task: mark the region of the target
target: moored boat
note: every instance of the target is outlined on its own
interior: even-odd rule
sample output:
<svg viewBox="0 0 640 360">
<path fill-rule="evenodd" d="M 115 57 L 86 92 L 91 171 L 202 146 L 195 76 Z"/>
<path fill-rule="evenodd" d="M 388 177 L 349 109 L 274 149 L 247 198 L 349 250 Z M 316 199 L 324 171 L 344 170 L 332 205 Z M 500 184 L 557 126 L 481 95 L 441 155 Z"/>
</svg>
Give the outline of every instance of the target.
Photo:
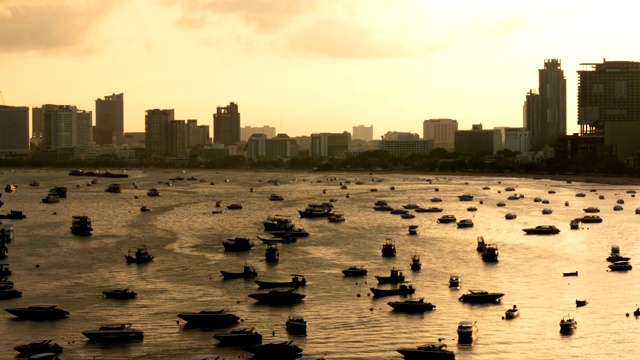
<svg viewBox="0 0 640 360">
<path fill-rule="evenodd" d="M 416 348 L 400 348 L 395 351 L 403 355 L 405 360 L 455 360 L 455 354 L 453 351 L 447 350 L 447 345 L 441 342 L 435 343 L 430 343 L 419 346 Z"/>
<path fill-rule="evenodd" d="M 34 320 L 53 320 L 66 318 L 69 314 L 69 312 L 59 308 L 53 304 L 46 304 L 42 305 L 30 305 L 24 308 L 8 308 L 4 310 L 19 319 Z"/>
<path fill-rule="evenodd" d="M 47 353 L 58 354 L 62 353 L 63 347 L 56 343 L 52 343 L 52 340 L 45 340 L 36 342 L 15 346 L 12 348 L 19 353 L 18 357 L 28 357 L 30 358 L 35 355 Z"/>
<path fill-rule="evenodd" d="M 278 262 L 279 260 L 279 251 L 276 245 L 274 244 L 267 244 L 267 248 L 265 250 L 265 261 L 268 262 Z"/>
<path fill-rule="evenodd" d="M 484 290 L 469 290 L 469 292 L 462 295 L 459 299 L 459 301 L 470 303 L 480 304 L 491 303 L 495 303 L 499 302 L 504 295 L 504 293 L 498 293 L 488 292 Z"/>
<path fill-rule="evenodd" d="M 394 268 L 390 270 L 390 275 L 388 276 L 379 276 L 377 275 L 375 276 L 378 281 L 379 284 L 396 284 L 401 283 L 405 281 L 405 277 L 402 273 L 402 272 Z"/>
<path fill-rule="evenodd" d="M 577 322 L 574 318 L 569 315 L 566 315 L 568 316 L 562 318 L 559 324 L 560 326 L 560 332 L 562 333 L 569 334 L 576 330 L 577 326 Z"/>
<path fill-rule="evenodd" d="M 307 322 L 302 315 L 290 315 L 286 321 L 285 324 L 287 332 L 296 335 L 303 335 L 307 333 Z"/>
<path fill-rule="evenodd" d="M 539 225 L 534 228 L 529 228 L 521 229 L 528 235 L 532 234 L 537 235 L 544 235 L 557 234 L 561 231 L 559 229 L 552 225 Z"/>
<path fill-rule="evenodd" d="M 147 191 L 147 196 L 152 196 L 152 197 L 156 196 L 160 196 L 159 190 L 156 188 L 152 188 Z"/>
<path fill-rule="evenodd" d="M 514 306 L 512 308 L 505 311 L 505 319 L 513 319 L 519 316 L 520 315 L 519 310 L 516 305 L 512 305 Z"/>
<path fill-rule="evenodd" d="M 412 256 L 411 262 L 410 264 L 411 270 L 416 271 L 421 269 L 421 264 L 419 254 L 418 256 L 417 254 Z"/>
<path fill-rule="evenodd" d="M 130 249 L 127 255 L 125 255 L 127 263 L 132 263 L 139 264 L 146 263 L 150 262 L 154 260 L 154 256 L 150 255 L 146 246 L 141 247 L 136 249 L 136 251 L 132 253 Z"/>
<path fill-rule="evenodd" d="M 257 293 L 249 294 L 248 296 L 258 301 L 258 303 L 269 304 L 293 304 L 301 302 L 305 297 L 305 295 L 294 292 L 296 290 L 292 288 L 285 290 L 272 290 L 266 293 Z"/>
<path fill-rule="evenodd" d="M 412 299 L 408 299 L 403 301 L 398 301 L 388 302 L 388 305 L 392 307 L 396 311 L 400 312 L 413 313 L 422 313 L 422 312 L 434 310 L 436 307 L 435 305 L 429 302 L 425 302 L 423 297 L 416 300 Z"/>
<path fill-rule="evenodd" d="M 220 270 L 221 273 L 224 279 L 248 278 L 249 278 L 257 276 L 257 273 L 254 267 L 248 265 L 244 265 L 243 267 L 243 271 L 241 272 L 230 272 L 222 270 Z"/>
<path fill-rule="evenodd" d="M 255 355 L 251 358 L 256 360 L 260 359 L 287 360 L 298 359 L 303 350 L 299 347 L 290 341 L 286 341 L 284 342 L 275 342 L 258 345 L 253 345 L 245 348 L 244 350 Z"/>
<path fill-rule="evenodd" d="M 218 334 L 213 336 L 216 340 L 220 341 L 218 345 L 225 346 L 246 346 L 250 345 L 259 344 L 262 342 L 262 335 L 257 332 L 252 328 L 237 328 L 239 329 L 234 329 L 227 333 Z"/>
<path fill-rule="evenodd" d="M 498 250 L 498 246 L 493 244 L 486 244 L 485 248 L 483 249 L 482 254 L 481 256 L 483 261 L 488 262 L 497 262 L 498 260 L 499 251 Z"/>
<path fill-rule="evenodd" d="M 116 193 L 121 193 L 122 189 L 120 184 L 110 184 L 105 191 L 105 192 Z"/>
<path fill-rule="evenodd" d="M 578 276 L 578 271 L 574 271 L 576 272 L 564 272 L 563 275 L 564 277 L 573 276 Z"/>
<path fill-rule="evenodd" d="M 457 329 L 458 337 L 458 342 L 464 344 L 468 344 L 473 342 L 477 337 L 478 333 L 478 329 L 475 321 L 460 321 Z"/>
<path fill-rule="evenodd" d="M 137 293 L 133 291 L 126 288 L 124 289 L 114 289 L 102 291 L 103 295 L 108 298 L 117 299 L 132 299 L 136 297 Z"/>
<path fill-rule="evenodd" d="M 97 330 L 86 330 L 81 333 L 88 338 L 90 342 L 106 342 L 110 343 L 115 342 L 127 342 L 131 341 L 142 340 L 144 335 L 142 330 L 133 329 L 131 324 L 109 324 L 100 326 Z"/>
<path fill-rule="evenodd" d="M 235 324 L 241 319 L 238 316 L 229 312 L 228 309 L 221 309 L 217 310 L 204 310 L 197 312 L 186 312 L 178 314 L 177 317 L 187 322 L 189 326 L 209 328 L 215 328 L 224 327 Z"/>
<path fill-rule="evenodd" d="M 632 265 L 627 261 L 616 261 L 609 265 L 608 266 L 611 271 L 625 271 L 632 270 Z"/>
<path fill-rule="evenodd" d="M 362 264 L 361 266 L 352 265 L 347 268 L 348 269 L 343 269 L 342 272 L 343 273 L 345 277 L 350 277 L 363 276 L 367 274 L 367 271 Z"/>
<path fill-rule="evenodd" d="M 396 250 L 394 242 L 389 238 L 388 237 L 382 247 L 382 256 L 387 257 L 392 257 L 396 256 Z"/>
<path fill-rule="evenodd" d="M 293 274 L 291 281 L 281 282 L 254 280 L 254 281 L 261 289 L 268 288 L 275 288 L 280 287 L 295 288 L 306 285 L 306 280 L 303 275 Z"/>
<path fill-rule="evenodd" d="M 450 275 L 449 283 L 449 287 L 452 288 L 458 288 L 460 285 L 461 281 L 460 276 L 456 274 L 451 274 L 453 275 Z"/>
<path fill-rule="evenodd" d="M 374 297 L 381 297 L 395 295 L 409 295 L 415 293 L 415 288 L 411 285 L 401 285 L 397 288 L 393 289 L 382 289 L 370 287 L 371 292 L 373 293 Z"/>
<path fill-rule="evenodd" d="M 438 224 L 439 223 L 444 224 L 451 223 L 455 223 L 457 220 L 455 216 L 453 215 L 444 215 L 437 219 Z"/>
<path fill-rule="evenodd" d="M 223 242 L 223 246 L 225 251 L 231 252 L 246 251 L 250 250 L 255 244 L 248 239 L 244 237 L 238 237 L 234 238 L 230 238 L 224 241 Z"/>
<path fill-rule="evenodd" d="M 91 218 L 85 215 L 77 215 L 72 217 L 72 221 L 70 229 L 73 234 L 79 236 L 90 236 L 93 229 L 91 223 Z"/>
<path fill-rule="evenodd" d="M 469 228 L 474 226 L 473 220 L 471 219 L 461 219 L 461 220 L 457 222 L 457 227 L 460 228 Z"/>
</svg>

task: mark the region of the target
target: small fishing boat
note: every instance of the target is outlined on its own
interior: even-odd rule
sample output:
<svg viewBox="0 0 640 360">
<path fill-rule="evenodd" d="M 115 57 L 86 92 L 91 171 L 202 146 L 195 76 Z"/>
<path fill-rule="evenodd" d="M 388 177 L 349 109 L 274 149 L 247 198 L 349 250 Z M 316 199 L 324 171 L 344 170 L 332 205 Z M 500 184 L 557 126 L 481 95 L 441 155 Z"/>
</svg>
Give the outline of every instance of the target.
<svg viewBox="0 0 640 360">
<path fill-rule="evenodd" d="M 576 307 L 582 307 L 587 305 L 588 303 L 588 301 L 586 300 L 580 300 L 576 299 Z"/>
<path fill-rule="evenodd" d="M 513 319 L 519 316 L 519 310 L 516 305 L 513 305 L 513 308 L 509 309 L 505 311 L 505 319 Z"/>
<path fill-rule="evenodd" d="M 578 276 L 578 271 L 574 271 L 576 272 L 564 272 L 563 275 L 565 277 L 574 276 Z"/>
<path fill-rule="evenodd" d="M 412 270 L 416 271 L 421 269 L 421 264 L 419 255 L 415 254 L 417 255 L 413 255 L 411 261 L 410 265 L 411 269 Z"/>
</svg>

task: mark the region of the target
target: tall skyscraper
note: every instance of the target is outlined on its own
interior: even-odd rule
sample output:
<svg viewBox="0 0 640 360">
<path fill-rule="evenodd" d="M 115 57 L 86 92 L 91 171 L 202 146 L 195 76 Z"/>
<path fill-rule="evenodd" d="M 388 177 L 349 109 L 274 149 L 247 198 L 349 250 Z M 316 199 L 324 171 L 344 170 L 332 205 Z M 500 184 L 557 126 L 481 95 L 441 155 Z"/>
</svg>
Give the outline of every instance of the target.
<svg viewBox="0 0 640 360">
<path fill-rule="evenodd" d="M 240 142 L 240 114 L 238 111 L 238 105 L 232 102 L 227 107 L 217 107 L 217 111 L 213 116 L 214 143 L 223 144 L 226 146 L 233 145 Z"/>
<path fill-rule="evenodd" d="M 185 120 L 171 120 L 169 122 L 166 145 L 166 155 L 172 157 L 185 157 L 188 155 L 187 148 L 186 128 L 187 128 Z"/>
<path fill-rule="evenodd" d="M 167 141 L 169 122 L 174 119 L 174 113 L 173 109 L 166 109 L 164 110 L 156 109 L 145 111 L 145 148 L 148 157 L 159 156 L 166 156 L 167 152 Z"/>
<path fill-rule="evenodd" d="M 527 95 L 527 99 L 525 104 L 524 117 L 523 123 L 526 129 L 529 130 L 531 137 L 531 148 L 538 150 L 543 148 L 547 145 L 552 145 L 557 137 L 566 134 L 566 80 L 559 59 L 546 59 L 544 63 L 544 68 L 539 70 L 539 83 L 538 94 L 531 90 Z"/>
<path fill-rule="evenodd" d="M 631 121 L 633 122 L 640 121 L 640 63 L 629 61 L 607 61 L 603 58 L 603 63 L 582 63 L 582 70 L 578 71 L 578 122 L 581 135 L 604 135 L 605 122 Z"/>
<path fill-rule="evenodd" d="M 49 149 L 70 148 L 85 145 L 92 142 L 92 111 L 79 110 L 76 106 L 66 105 L 48 105 L 43 106 L 43 132 L 42 149 Z"/>
<path fill-rule="evenodd" d="M 29 152 L 29 107 L 19 107 L 0 105 L 0 152 Z"/>
<path fill-rule="evenodd" d="M 454 152 L 455 137 L 455 133 L 458 129 L 458 124 L 457 120 L 449 119 L 431 119 L 423 121 L 423 139 L 428 140 L 433 140 L 433 148 L 442 148 L 450 152 Z"/>
<path fill-rule="evenodd" d="M 353 126 L 353 130 L 352 137 L 353 140 L 357 140 L 372 141 L 373 139 L 373 126 L 371 125 L 369 126 L 359 125 L 357 126 Z"/>
<path fill-rule="evenodd" d="M 107 96 L 103 99 L 97 99 L 95 102 L 96 110 L 96 126 L 102 128 L 110 128 L 114 135 L 116 141 L 116 145 L 122 145 L 123 141 L 124 128 L 123 93 Z"/>
</svg>

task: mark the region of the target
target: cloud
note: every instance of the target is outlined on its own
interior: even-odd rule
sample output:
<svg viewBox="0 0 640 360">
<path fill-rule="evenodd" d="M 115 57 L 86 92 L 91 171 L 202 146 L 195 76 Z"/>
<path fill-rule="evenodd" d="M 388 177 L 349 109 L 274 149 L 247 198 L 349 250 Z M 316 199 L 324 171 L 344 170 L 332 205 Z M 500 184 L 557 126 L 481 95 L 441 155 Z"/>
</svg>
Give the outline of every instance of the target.
<svg viewBox="0 0 640 360">
<path fill-rule="evenodd" d="M 94 29 L 122 0 L 103 1 L 35 0 L 31 1 L 5 0 L 0 5 L 0 52 L 26 52 L 30 51 L 45 52 L 67 51 L 77 55 L 84 55 L 93 53 L 92 46 L 84 43 Z"/>
</svg>

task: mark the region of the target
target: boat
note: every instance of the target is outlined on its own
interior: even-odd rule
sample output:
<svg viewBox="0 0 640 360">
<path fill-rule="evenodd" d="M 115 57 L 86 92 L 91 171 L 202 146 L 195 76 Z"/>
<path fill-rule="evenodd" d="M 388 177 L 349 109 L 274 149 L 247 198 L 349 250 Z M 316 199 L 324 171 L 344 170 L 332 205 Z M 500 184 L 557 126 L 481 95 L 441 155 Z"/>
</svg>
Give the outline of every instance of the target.
<svg viewBox="0 0 640 360">
<path fill-rule="evenodd" d="M 77 215 L 72 217 L 72 221 L 70 229 L 72 233 L 77 236 L 90 236 L 93 229 L 91 225 L 91 218 L 85 215 Z"/>
<path fill-rule="evenodd" d="M 91 171 L 75 170 L 71 170 L 68 175 L 71 176 L 86 176 L 95 177 L 118 178 L 128 178 L 129 175 L 125 173 L 113 173 L 108 170 L 104 171 L 105 172 L 97 171 Z"/>
<path fill-rule="evenodd" d="M 12 272 L 8 267 L 9 264 L 5 263 L 0 263 L 0 277 L 4 277 L 8 276 L 12 274 Z"/>
<path fill-rule="evenodd" d="M 482 290 L 469 290 L 469 292 L 462 295 L 459 299 L 459 301 L 470 303 L 480 304 L 491 303 L 495 303 L 499 302 L 504 295 L 503 293 L 492 293 Z"/>
<path fill-rule="evenodd" d="M 421 207 L 416 209 L 413 211 L 418 213 L 429 212 L 441 212 L 444 210 L 441 208 L 435 207 L 431 207 L 423 208 Z"/>
<path fill-rule="evenodd" d="M 298 240 L 294 237 L 288 236 L 281 237 L 265 238 L 258 236 L 257 238 L 263 242 L 265 244 L 289 243 L 292 243 L 297 241 Z"/>
<path fill-rule="evenodd" d="M 396 256 L 396 250 L 394 242 L 389 238 L 388 237 L 382 247 L 382 256 L 387 257 L 392 257 Z"/>
<path fill-rule="evenodd" d="M 615 205 L 613 208 L 614 211 L 622 211 L 623 209 L 624 208 L 620 205 Z"/>
<path fill-rule="evenodd" d="M 451 274 L 453 275 L 450 275 L 449 283 L 449 287 L 452 288 L 458 288 L 460 285 L 461 281 L 460 276 L 456 274 Z"/>
<path fill-rule="evenodd" d="M 640 308 L 636 308 L 638 309 L 634 310 L 633 315 L 636 317 L 640 317 Z"/>
<path fill-rule="evenodd" d="M 538 197 L 536 197 L 532 200 L 535 202 L 541 202 L 542 200 L 542 198 Z"/>
<path fill-rule="evenodd" d="M 344 222 L 345 220 L 344 215 L 340 213 L 334 213 L 328 217 L 328 222 Z"/>
<path fill-rule="evenodd" d="M 41 201 L 42 203 L 51 204 L 56 203 L 60 203 L 60 198 L 55 194 L 47 194 Z"/>
<path fill-rule="evenodd" d="M 8 308 L 4 310 L 19 319 L 34 320 L 53 320 L 65 318 L 69 315 L 69 312 L 59 308 L 53 304 L 45 304 L 41 305 L 29 305 L 28 307 L 16 308 Z"/>
<path fill-rule="evenodd" d="M 11 285 L 3 285 L 1 286 L 0 287 L 0 300 L 17 298 L 21 296 L 23 292 L 21 292 L 16 289 Z"/>
<path fill-rule="evenodd" d="M 418 225 L 410 225 L 408 229 L 408 234 L 411 235 L 417 235 L 417 233 Z"/>
<path fill-rule="evenodd" d="M 442 224 L 451 223 L 455 223 L 457 220 L 455 216 L 453 215 L 444 215 L 437 219 L 437 222 Z"/>
<path fill-rule="evenodd" d="M 514 194 L 514 195 L 509 196 L 507 199 L 510 200 L 519 200 L 520 198 L 519 196 Z"/>
<path fill-rule="evenodd" d="M 568 316 L 562 318 L 559 324 L 560 326 L 560 332 L 563 333 L 571 333 L 576 330 L 577 326 L 577 322 L 574 318 L 569 315 L 566 315 Z"/>
<path fill-rule="evenodd" d="M 574 220 L 577 220 L 583 223 L 600 223 L 603 221 L 601 217 L 597 215 L 586 215 L 581 218 L 577 218 Z"/>
<path fill-rule="evenodd" d="M 418 204 L 412 203 L 408 203 L 410 204 L 403 205 L 404 210 L 405 209 L 412 210 L 418 209 L 420 206 Z"/>
<path fill-rule="evenodd" d="M 459 201 L 473 201 L 474 197 L 472 195 L 465 194 L 463 195 L 458 195 Z"/>
<path fill-rule="evenodd" d="M 230 210 L 236 210 L 241 209 L 243 208 L 241 204 L 237 203 L 233 203 L 226 206 L 226 208 Z"/>
<path fill-rule="evenodd" d="M 392 307 L 394 311 L 410 313 L 419 313 L 434 310 L 437 306 L 429 302 L 424 302 L 424 298 L 416 299 L 409 299 L 402 301 L 398 301 L 388 302 L 387 304 Z"/>
<path fill-rule="evenodd" d="M 86 330 L 81 333 L 88 338 L 90 342 L 125 342 L 139 340 L 143 340 L 143 331 L 135 329 L 133 329 L 131 324 L 109 324 L 100 326 L 97 330 Z"/>
<path fill-rule="evenodd" d="M 307 330 L 307 322 L 302 315 L 290 315 L 285 323 L 287 332 L 296 335 L 302 335 L 306 334 Z"/>
<path fill-rule="evenodd" d="M 38 181 L 34 180 L 28 184 L 30 185 L 28 186 L 37 187 L 35 186 L 40 186 L 40 183 Z"/>
<path fill-rule="evenodd" d="M 120 184 L 110 184 L 105 191 L 105 192 L 116 193 L 121 193 L 122 189 Z"/>
<path fill-rule="evenodd" d="M 279 261 L 279 252 L 277 246 L 274 244 L 267 244 L 267 248 L 265 250 L 265 261 L 268 262 L 275 262 Z"/>
<path fill-rule="evenodd" d="M 144 247 L 137 248 L 133 255 L 130 249 L 127 255 L 125 255 L 127 263 L 132 263 L 139 264 L 146 263 L 150 262 L 154 260 L 154 256 L 150 255 L 145 245 Z"/>
<path fill-rule="evenodd" d="M 234 238 L 230 238 L 222 242 L 225 251 L 231 252 L 246 251 L 250 250 L 255 244 L 248 239 L 244 237 L 238 237 Z"/>
<path fill-rule="evenodd" d="M 619 199 L 615 202 L 618 204 L 623 204 L 626 202 L 622 199 Z"/>
<path fill-rule="evenodd" d="M 301 218 L 307 218 L 328 217 L 333 214 L 333 204 L 329 203 L 323 203 L 319 204 L 310 204 L 303 210 L 297 210 Z"/>
<path fill-rule="evenodd" d="M 477 207 L 473 206 L 470 207 L 469 208 L 468 206 L 467 211 L 472 212 L 473 212 L 477 211 Z"/>
<path fill-rule="evenodd" d="M 419 255 L 415 254 L 417 255 L 413 255 L 411 261 L 410 266 L 411 270 L 416 271 L 421 269 L 421 264 Z"/>
<path fill-rule="evenodd" d="M 363 265 L 359 266 L 351 265 L 353 266 L 350 266 L 346 269 L 342 270 L 342 274 L 343 273 L 345 277 L 352 277 L 363 276 L 367 274 L 367 270 L 365 269 Z"/>
<path fill-rule="evenodd" d="M 576 307 L 582 307 L 587 305 L 588 303 L 588 301 L 586 300 L 580 300 L 576 299 Z"/>
<path fill-rule="evenodd" d="M 25 216 L 22 211 L 14 210 L 9 210 L 11 211 L 7 214 L 0 214 L 0 219 L 10 219 L 15 220 L 24 219 L 26 218 L 26 214 Z"/>
<path fill-rule="evenodd" d="M 220 209 L 214 209 L 216 210 L 212 210 L 212 214 L 221 214 L 223 211 Z"/>
<path fill-rule="evenodd" d="M 5 187 L 5 191 L 6 193 L 17 192 L 18 188 L 18 185 L 14 184 L 7 184 Z"/>
<path fill-rule="evenodd" d="M 498 256 L 499 254 L 497 245 L 490 244 L 486 244 L 486 245 L 481 255 L 483 261 L 488 262 L 498 262 Z"/>
<path fill-rule="evenodd" d="M 516 305 L 512 305 L 514 306 L 512 308 L 505 311 L 505 319 L 513 319 L 519 316 L 520 315 L 519 310 Z"/>
<path fill-rule="evenodd" d="M 460 321 L 457 329 L 458 337 L 458 342 L 464 344 L 472 343 L 477 338 L 478 330 L 477 326 L 475 321 Z"/>
<path fill-rule="evenodd" d="M 477 239 L 477 245 L 476 250 L 479 252 L 483 252 L 486 246 L 486 243 L 483 237 L 484 236 L 478 236 Z"/>
<path fill-rule="evenodd" d="M 600 211 L 600 209 L 596 207 L 587 207 L 589 208 L 584 208 L 583 211 L 587 213 L 599 213 Z"/>
<path fill-rule="evenodd" d="M 29 343 L 27 344 L 14 346 L 13 349 L 19 353 L 18 357 L 26 357 L 30 358 L 35 355 L 47 353 L 58 354 L 62 353 L 63 349 L 64 348 L 56 343 L 52 343 L 52 340 L 44 340 L 42 341 Z"/>
<path fill-rule="evenodd" d="M 234 329 L 227 333 L 217 334 L 212 337 L 219 341 L 218 346 L 246 346 L 250 345 L 259 344 L 262 342 L 262 335 L 257 332 L 252 328 L 237 328 L 239 329 Z"/>
<path fill-rule="evenodd" d="M 248 265 L 244 265 L 243 267 L 243 271 L 241 272 L 229 272 L 221 270 L 220 271 L 224 279 L 248 278 L 254 277 L 258 275 L 254 267 Z"/>
<path fill-rule="evenodd" d="M 469 228 L 474 226 L 472 219 L 461 219 L 461 220 L 456 223 L 458 224 L 456 224 L 458 228 Z"/>
<path fill-rule="evenodd" d="M 545 199 L 543 199 L 541 203 L 544 204 L 549 204 L 550 203 L 549 200 Z"/>
<path fill-rule="evenodd" d="M 147 196 L 160 196 L 159 190 L 156 188 L 152 188 L 147 191 Z"/>
<path fill-rule="evenodd" d="M 579 229 L 580 225 L 580 220 L 578 219 L 574 219 L 570 221 L 570 229 L 575 230 Z"/>
<path fill-rule="evenodd" d="M 218 328 L 236 324 L 240 319 L 237 315 L 230 313 L 228 309 L 220 309 L 218 310 L 204 310 L 197 312 L 186 312 L 178 314 L 177 317 L 187 322 L 189 326 L 209 328 Z"/>
<path fill-rule="evenodd" d="M 278 230 L 285 230 L 294 228 L 294 225 L 289 217 L 282 215 L 274 215 L 267 217 L 267 220 L 263 222 L 264 229 L 265 231 Z"/>
<path fill-rule="evenodd" d="M 275 237 L 305 237 L 310 235 L 308 232 L 301 228 L 293 228 L 289 229 L 277 230 L 272 230 L 266 231 Z"/>
<path fill-rule="evenodd" d="M 507 205 L 503 202 L 501 201 L 497 203 L 496 206 L 501 207 L 503 207 Z"/>
<path fill-rule="evenodd" d="M 144 205 L 140 207 L 140 211 L 143 212 L 147 212 L 151 211 L 151 208 L 149 207 L 150 206 Z"/>
<path fill-rule="evenodd" d="M 381 297 L 395 295 L 409 295 L 415 293 L 415 288 L 411 285 L 404 285 L 404 284 L 394 289 L 382 289 L 370 287 L 371 292 L 373 293 L 374 297 Z"/>
<path fill-rule="evenodd" d="M 249 294 L 248 296 L 258 301 L 258 303 L 267 304 L 293 304 L 301 302 L 305 297 L 305 295 L 294 292 L 296 290 L 293 288 L 285 290 L 272 290 L 266 293 L 257 293 Z"/>
<path fill-rule="evenodd" d="M 283 342 L 274 342 L 258 345 L 252 345 L 244 348 L 244 350 L 255 355 L 251 358 L 257 360 L 261 359 L 286 360 L 299 359 L 303 350 L 299 347 L 290 341 L 285 341 Z"/>
<path fill-rule="evenodd" d="M 508 213 L 505 215 L 505 219 L 510 220 L 516 219 L 517 217 L 518 216 L 514 213 Z"/>
<path fill-rule="evenodd" d="M 620 251 L 620 247 L 617 245 L 612 245 L 610 255 L 605 259 L 610 262 L 625 261 L 629 261 L 631 257 L 626 257 L 621 255 Z"/>
<path fill-rule="evenodd" d="M 435 343 L 430 343 L 419 346 L 416 348 L 400 348 L 395 351 L 403 355 L 405 360 L 455 360 L 455 354 L 453 351 L 447 350 L 447 345 L 441 342 Z"/>
<path fill-rule="evenodd" d="M 51 188 L 49 191 L 50 194 L 54 194 L 58 195 L 59 198 L 65 198 L 67 197 L 67 193 L 68 191 L 66 187 L 61 187 L 58 186 Z"/>
<path fill-rule="evenodd" d="M 435 198 L 431 198 L 430 201 L 433 202 L 442 202 L 442 199 L 437 197 L 433 197 Z"/>
<path fill-rule="evenodd" d="M 529 228 L 521 229 L 528 235 L 532 235 L 530 234 L 539 235 L 544 235 L 557 234 L 561 231 L 559 229 L 552 225 L 539 225 L 534 228 Z"/>
<path fill-rule="evenodd" d="M 563 272 L 563 276 L 565 277 L 574 276 L 578 276 L 578 271 L 573 271 L 575 272 Z"/>
<path fill-rule="evenodd" d="M 132 299 L 136 297 L 137 293 L 133 291 L 126 288 L 124 289 L 114 289 L 102 291 L 103 295 L 108 298 L 117 299 Z"/>
<path fill-rule="evenodd" d="M 542 214 L 545 215 L 551 214 L 553 213 L 552 209 L 548 208 L 544 208 L 542 211 Z"/>
<path fill-rule="evenodd" d="M 578 193 L 574 196 L 579 197 L 584 197 L 587 195 L 584 193 L 580 193 L 582 192 Z"/>
<path fill-rule="evenodd" d="M 269 281 L 253 280 L 261 289 L 270 288 L 276 288 L 280 287 L 295 288 L 302 286 L 306 286 L 306 280 L 303 275 L 292 274 L 291 281 L 287 281 L 277 282 Z"/>
<path fill-rule="evenodd" d="M 507 187 L 503 190 L 506 191 L 515 191 L 515 188 L 513 187 Z"/>
<path fill-rule="evenodd" d="M 396 284 L 401 283 L 405 281 L 405 277 L 400 270 L 392 269 L 390 271 L 390 275 L 388 276 L 379 276 L 377 275 L 375 276 L 378 281 L 379 284 Z"/>
<path fill-rule="evenodd" d="M 267 198 L 271 201 L 283 201 L 284 199 L 283 197 L 277 194 L 273 193 Z"/>
<path fill-rule="evenodd" d="M 393 207 L 392 207 L 388 205 L 376 205 L 372 208 L 376 211 L 392 211 L 394 210 Z"/>
<path fill-rule="evenodd" d="M 632 270 L 632 265 L 627 261 L 616 261 L 609 265 L 608 266 L 611 271 L 625 271 Z"/>
<path fill-rule="evenodd" d="M 640 207 L 638 208 L 635 209 L 635 214 L 640 214 Z"/>
</svg>

